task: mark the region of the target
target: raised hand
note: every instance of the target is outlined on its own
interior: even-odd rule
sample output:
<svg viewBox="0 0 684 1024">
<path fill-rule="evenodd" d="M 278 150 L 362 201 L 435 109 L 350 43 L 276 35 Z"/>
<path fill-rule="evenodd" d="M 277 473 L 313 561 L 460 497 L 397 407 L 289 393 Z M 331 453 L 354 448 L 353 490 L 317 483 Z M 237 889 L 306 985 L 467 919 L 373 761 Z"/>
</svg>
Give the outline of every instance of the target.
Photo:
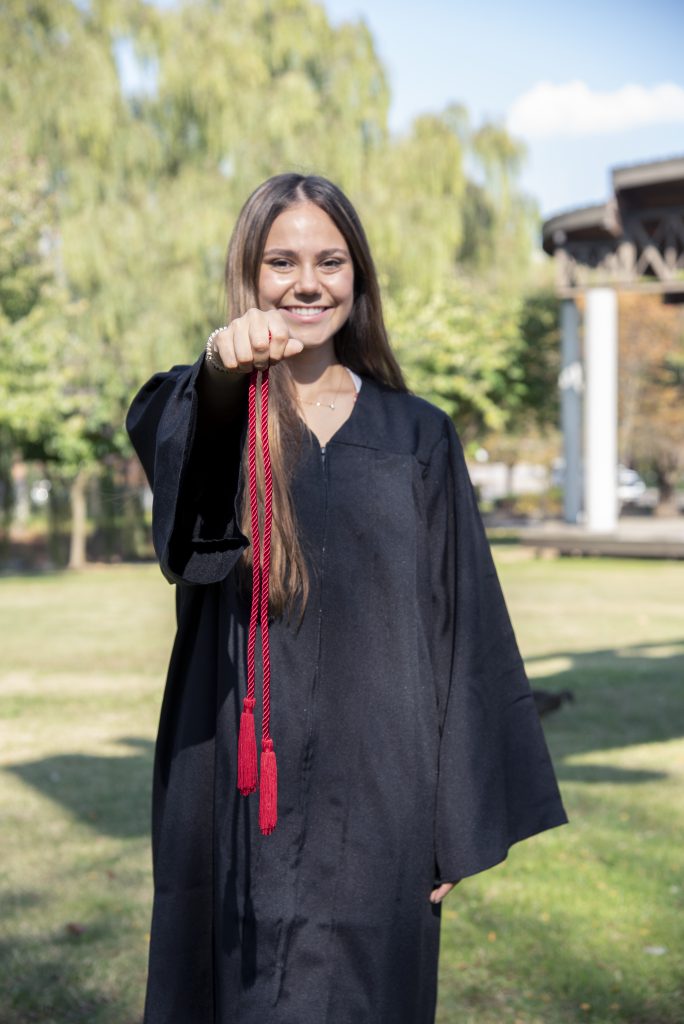
<svg viewBox="0 0 684 1024">
<path fill-rule="evenodd" d="M 283 359 L 300 353 L 304 347 L 301 341 L 291 337 L 283 316 L 275 308 L 266 312 L 251 307 L 244 315 L 235 319 L 224 329 L 218 332 L 213 338 L 214 354 L 226 370 L 240 374 L 248 374 L 254 369 L 263 369 Z"/>
</svg>

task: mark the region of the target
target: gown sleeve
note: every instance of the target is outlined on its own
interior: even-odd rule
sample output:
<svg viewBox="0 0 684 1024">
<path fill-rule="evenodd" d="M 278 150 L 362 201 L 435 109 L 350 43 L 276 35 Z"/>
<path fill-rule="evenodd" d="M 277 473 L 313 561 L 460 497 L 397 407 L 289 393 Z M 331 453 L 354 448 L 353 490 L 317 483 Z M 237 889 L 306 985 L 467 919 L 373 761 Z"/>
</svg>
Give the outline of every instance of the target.
<svg viewBox="0 0 684 1024">
<path fill-rule="evenodd" d="M 133 400 L 126 418 L 126 428 L 153 491 L 152 533 L 154 546 L 163 574 L 171 583 L 208 584 L 225 579 L 250 542 L 240 529 L 240 496 L 243 488 L 241 456 L 247 424 L 246 389 L 244 405 L 223 429 L 211 431 L 200 440 L 197 436 L 198 410 L 197 378 L 203 362 L 203 355 L 191 366 L 175 366 L 170 371 L 156 374 L 144 385 Z"/>
<path fill-rule="evenodd" d="M 451 420 L 446 417 L 443 438 L 436 444 L 425 472 L 430 559 L 433 663 L 438 700 L 439 750 L 435 831 L 435 878 L 442 882 L 453 882 L 484 870 L 504 860 L 511 845 L 523 839 L 568 822 L 533 696 L 513 630 L 465 462 L 461 443 Z"/>
</svg>

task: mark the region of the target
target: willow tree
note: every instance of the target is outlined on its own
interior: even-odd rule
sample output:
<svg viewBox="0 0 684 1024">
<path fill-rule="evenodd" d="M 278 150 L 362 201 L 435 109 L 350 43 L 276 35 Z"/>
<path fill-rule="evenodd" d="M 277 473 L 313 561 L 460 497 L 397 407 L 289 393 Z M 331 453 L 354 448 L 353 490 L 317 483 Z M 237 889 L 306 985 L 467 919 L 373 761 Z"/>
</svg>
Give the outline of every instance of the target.
<svg viewBox="0 0 684 1024">
<path fill-rule="evenodd" d="M 369 233 L 400 337 L 422 329 L 421 317 L 430 296 L 440 297 L 457 279 L 465 250 L 477 253 L 482 278 L 491 270 L 485 254 L 498 251 L 518 260 L 518 234 L 509 227 L 522 217 L 516 191 L 500 188 L 514 173 L 515 143 L 504 136 L 472 131 L 464 109 L 453 103 L 442 112 L 421 115 L 399 139 L 388 133 L 389 87 L 371 33 L 363 20 L 332 26 L 322 5 L 306 0 L 195 0 L 164 9 L 139 0 L 34 0 L 6 0 L 0 25 L 0 107 L 6 139 L 19 139 L 29 169 L 41 165 L 50 202 L 38 234 L 49 284 L 40 288 L 21 316 L 0 320 L 6 344 L 39 360 L 51 352 L 46 398 L 50 411 L 33 446 L 69 486 L 75 512 L 71 564 L 81 564 L 85 556 L 84 499 L 86 486 L 107 460 L 129 451 L 122 425 L 133 390 L 155 370 L 200 354 L 208 329 L 224 319 L 222 276 L 227 240 L 240 207 L 251 190 L 269 175 L 287 170 L 324 174 L 338 183 L 358 206 Z M 125 45 L 150 69 L 150 89 L 135 92 L 122 79 L 116 59 Z M 21 416 L 6 413 L 2 424 L 9 444 L 26 453 Z M 475 156 L 487 170 L 473 206 L 474 185 L 465 170 Z M 30 403 L 37 375 L 17 378 L 12 387 Z M 492 215 L 474 242 L 472 225 L 485 205 Z M 30 208 L 32 201 L 31 173 L 15 184 Z M 450 341 L 443 328 L 433 338 L 449 359 Z M 472 363 L 471 391 L 480 388 L 476 361 Z M 488 331 L 495 360 L 501 344 Z M 446 303 L 444 325 L 454 322 Z M 19 266 L 8 268 L 6 286 Z M 422 380 L 429 392 L 427 363 Z"/>
<path fill-rule="evenodd" d="M 23 256 L 4 268 L 5 292 L 15 290 L 23 266 L 40 263 L 41 286 L 25 296 L 24 308 L 9 313 L 4 301 L 3 345 L 10 350 L 9 366 L 31 371 L 12 379 L 12 400 L 5 408 L 5 430 L 11 446 L 27 457 L 40 458 L 69 486 L 74 514 L 69 564 L 79 567 L 85 559 L 85 487 L 108 453 L 123 451 L 122 410 L 129 384 L 115 374 L 121 359 L 119 321 L 134 321 L 139 311 L 122 303 L 131 266 L 118 276 L 112 254 L 120 238 L 122 194 L 141 171 L 153 144 L 135 128 L 134 119 L 122 98 L 109 30 L 94 8 L 86 9 L 64 0 L 39 1 L 30 5 L 10 0 L 4 7 L 0 29 L 0 51 L 5 69 L 0 96 L 5 142 L 1 172 L 6 181 L 13 175 L 13 154 L 20 150 L 26 172 L 16 179 L 14 193 L 24 198 L 18 205 L 27 215 L 21 223 L 32 224 L 28 212 L 41 214 L 41 222 L 23 240 Z M 39 168 L 43 178 L 36 198 L 32 182 Z M 4 205 L 15 200 L 5 192 Z"/>
</svg>

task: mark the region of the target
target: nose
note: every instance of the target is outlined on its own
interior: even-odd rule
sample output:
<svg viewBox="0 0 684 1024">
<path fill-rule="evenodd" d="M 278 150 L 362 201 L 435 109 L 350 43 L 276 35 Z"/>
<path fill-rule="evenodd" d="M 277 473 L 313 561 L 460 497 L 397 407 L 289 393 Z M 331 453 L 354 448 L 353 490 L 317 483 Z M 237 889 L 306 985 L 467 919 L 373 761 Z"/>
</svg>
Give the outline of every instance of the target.
<svg viewBox="0 0 684 1024">
<path fill-rule="evenodd" d="M 308 262 L 304 262 L 300 264 L 297 279 L 295 285 L 295 292 L 303 296 L 308 295 L 315 296 L 320 295 L 321 289 L 316 270 L 313 264 Z"/>
</svg>

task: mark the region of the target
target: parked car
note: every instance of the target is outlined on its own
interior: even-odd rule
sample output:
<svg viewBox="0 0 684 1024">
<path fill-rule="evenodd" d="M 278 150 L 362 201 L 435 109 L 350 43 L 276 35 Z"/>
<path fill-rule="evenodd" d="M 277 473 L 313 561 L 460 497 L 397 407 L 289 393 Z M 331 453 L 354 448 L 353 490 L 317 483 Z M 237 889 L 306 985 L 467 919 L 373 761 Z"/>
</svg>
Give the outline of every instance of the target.
<svg viewBox="0 0 684 1024">
<path fill-rule="evenodd" d="M 617 471 L 617 495 L 620 505 L 635 503 L 644 495 L 647 489 L 646 484 L 637 471 L 622 464 L 618 464 Z M 554 461 L 551 474 L 552 485 L 563 487 L 564 482 L 564 460 L 560 458 Z"/>
<path fill-rule="evenodd" d="M 618 482 L 617 495 L 621 503 L 630 503 L 635 502 L 645 494 L 647 488 L 645 483 L 638 473 L 639 472 L 619 464 L 618 469 Z"/>
</svg>

